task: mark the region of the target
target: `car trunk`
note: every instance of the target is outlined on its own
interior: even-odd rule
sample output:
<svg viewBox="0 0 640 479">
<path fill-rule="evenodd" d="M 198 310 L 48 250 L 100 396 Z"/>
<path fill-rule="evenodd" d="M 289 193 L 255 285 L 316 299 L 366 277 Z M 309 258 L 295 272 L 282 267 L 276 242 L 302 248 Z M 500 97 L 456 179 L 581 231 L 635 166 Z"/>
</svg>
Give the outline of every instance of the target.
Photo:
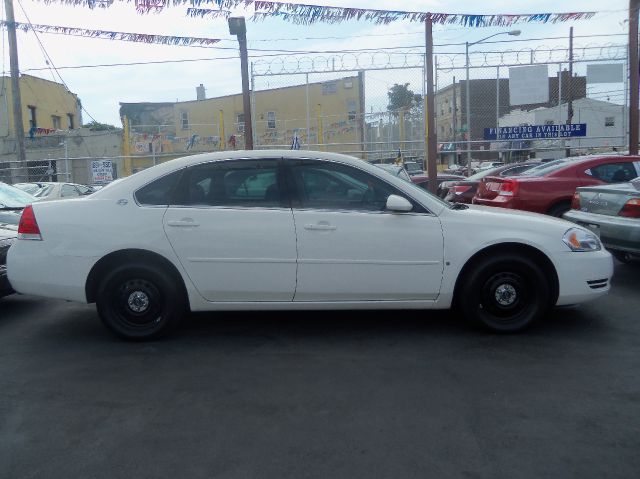
<svg viewBox="0 0 640 479">
<path fill-rule="evenodd" d="M 605 215 L 617 216 L 620 211 L 627 201 L 633 198 L 640 198 L 640 191 L 630 183 L 619 184 L 595 187 L 583 187 L 579 189 L 580 211 Z"/>
<path fill-rule="evenodd" d="M 506 184 L 513 184 L 513 181 L 509 179 L 491 176 L 489 176 L 481 180 L 477 188 L 476 197 L 478 198 L 490 200 L 495 199 L 500 193 Z"/>
</svg>

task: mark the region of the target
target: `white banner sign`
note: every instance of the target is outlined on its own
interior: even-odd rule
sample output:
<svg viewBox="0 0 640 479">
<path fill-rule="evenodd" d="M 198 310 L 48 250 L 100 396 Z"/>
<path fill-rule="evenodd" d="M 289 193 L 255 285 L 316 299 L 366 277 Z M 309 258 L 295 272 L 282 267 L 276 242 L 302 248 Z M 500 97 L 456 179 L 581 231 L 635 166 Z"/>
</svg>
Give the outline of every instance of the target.
<svg viewBox="0 0 640 479">
<path fill-rule="evenodd" d="M 549 102 L 549 90 L 548 69 L 548 65 L 533 65 L 535 66 L 514 67 L 509 69 L 509 86 L 510 102 L 511 106 L 544 103 Z"/>
<path fill-rule="evenodd" d="M 96 160 L 91 162 L 91 172 L 92 184 L 105 184 L 113 181 L 113 165 L 111 160 Z"/>
<path fill-rule="evenodd" d="M 620 83 L 624 81 L 624 71 L 622 63 L 616 63 L 612 64 L 587 64 L 587 83 L 591 84 L 602 83 Z"/>
</svg>

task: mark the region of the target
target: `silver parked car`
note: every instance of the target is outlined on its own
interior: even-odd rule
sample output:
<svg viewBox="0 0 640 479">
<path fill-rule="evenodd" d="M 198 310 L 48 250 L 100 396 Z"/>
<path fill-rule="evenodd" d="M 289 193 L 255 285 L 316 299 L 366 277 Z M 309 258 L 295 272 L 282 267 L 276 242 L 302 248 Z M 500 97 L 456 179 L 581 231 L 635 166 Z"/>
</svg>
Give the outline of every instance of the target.
<svg viewBox="0 0 640 479">
<path fill-rule="evenodd" d="M 640 256 L 640 177 L 630 182 L 599 186 L 585 187 L 578 188 L 574 196 L 571 210 L 565 214 L 563 218 L 588 228 L 600 236 L 601 240 L 607 249 L 620 261 L 629 262 L 633 256 Z"/>
<path fill-rule="evenodd" d="M 85 196 L 94 192 L 94 188 L 84 185 L 61 182 L 36 182 L 34 183 L 20 183 L 13 185 L 16 187 L 42 200 L 47 200 Z"/>
</svg>

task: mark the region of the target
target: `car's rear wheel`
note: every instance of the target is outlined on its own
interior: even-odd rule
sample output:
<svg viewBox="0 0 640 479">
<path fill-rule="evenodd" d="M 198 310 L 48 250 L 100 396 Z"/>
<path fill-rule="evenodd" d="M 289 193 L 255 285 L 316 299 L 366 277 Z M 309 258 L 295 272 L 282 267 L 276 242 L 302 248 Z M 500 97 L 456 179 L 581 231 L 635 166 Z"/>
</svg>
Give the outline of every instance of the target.
<svg viewBox="0 0 640 479">
<path fill-rule="evenodd" d="M 119 266 L 109 272 L 99 285 L 96 301 L 98 313 L 104 324 L 114 333 L 120 337 L 132 340 L 145 340 L 158 338 L 177 326 L 186 309 L 186 303 L 183 291 L 166 271 L 154 265 L 134 264 Z"/>
<path fill-rule="evenodd" d="M 474 265 L 466 275 L 457 294 L 456 302 L 465 317 L 475 323 L 497 332 L 515 332 L 525 328 L 538 319 L 547 311 L 550 305 L 550 286 L 546 277 L 538 265 L 524 256 L 509 254 L 484 259 Z"/>
</svg>

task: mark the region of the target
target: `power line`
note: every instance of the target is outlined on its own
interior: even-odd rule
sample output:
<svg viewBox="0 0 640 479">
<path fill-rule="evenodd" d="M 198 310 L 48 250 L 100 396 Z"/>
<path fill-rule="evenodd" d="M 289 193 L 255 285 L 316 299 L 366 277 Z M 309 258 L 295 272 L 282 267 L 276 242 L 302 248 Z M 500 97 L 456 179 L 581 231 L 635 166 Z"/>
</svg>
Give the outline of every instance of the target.
<svg viewBox="0 0 640 479">
<path fill-rule="evenodd" d="M 61 82 L 67 90 L 67 91 L 71 93 L 71 91 L 66 83 L 56 68 L 51 57 L 49 55 L 41 41 L 39 37 L 37 31 L 33 30 L 34 35 L 45 57 L 45 61 L 52 66 L 58 76 Z M 27 13 L 20 0 L 17 1 L 28 22 L 33 29 L 33 25 Z M 84 106 L 80 102 L 80 108 L 96 123 L 98 123 L 92 115 L 86 110 Z"/>
<path fill-rule="evenodd" d="M 75 65 L 58 67 L 58 70 L 69 69 L 99 68 L 128 66 L 143 65 L 161 64 L 182 63 L 195 62 L 238 59 L 237 55 L 230 57 L 204 58 L 193 59 L 165 60 L 136 62 L 120 63 L 101 64 L 81 65 Z M 40 71 L 48 69 L 46 68 L 30 68 L 24 69 L 21 71 Z"/>
</svg>

